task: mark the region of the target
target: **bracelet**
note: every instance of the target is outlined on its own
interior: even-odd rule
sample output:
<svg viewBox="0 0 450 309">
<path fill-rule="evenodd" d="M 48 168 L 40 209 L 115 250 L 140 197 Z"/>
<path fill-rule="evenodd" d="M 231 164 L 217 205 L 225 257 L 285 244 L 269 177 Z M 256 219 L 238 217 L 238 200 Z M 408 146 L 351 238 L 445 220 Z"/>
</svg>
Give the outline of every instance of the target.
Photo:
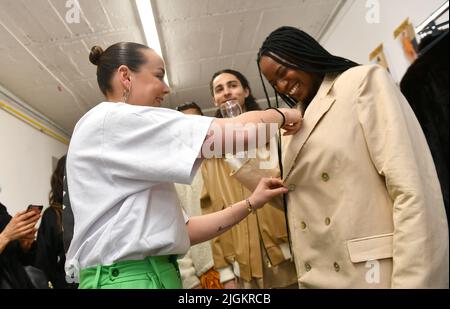
<svg viewBox="0 0 450 309">
<path fill-rule="evenodd" d="M 255 210 L 249 200 L 249 198 L 246 198 L 245 201 L 247 205 L 247 208 L 249 212 L 253 212 L 254 214 Z"/>
<path fill-rule="evenodd" d="M 284 126 L 286 122 L 286 119 L 284 114 L 277 108 L 273 107 L 270 107 L 265 110 L 267 110 L 272 109 L 276 111 L 281 115 L 283 120 L 281 126 L 280 124 L 280 128 Z"/>
</svg>

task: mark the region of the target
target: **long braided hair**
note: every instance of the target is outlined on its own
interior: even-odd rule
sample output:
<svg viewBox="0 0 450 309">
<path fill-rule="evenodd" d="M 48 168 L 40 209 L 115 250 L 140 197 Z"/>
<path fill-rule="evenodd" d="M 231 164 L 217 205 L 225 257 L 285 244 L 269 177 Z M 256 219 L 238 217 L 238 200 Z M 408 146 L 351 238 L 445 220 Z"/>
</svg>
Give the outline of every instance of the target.
<svg viewBox="0 0 450 309">
<path fill-rule="evenodd" d="M 261 110 L 261 108 L 253 95 L 251 90 L 250 85 L 247 79 L 243 74 L 238 71 L 231 69 L 224 69 L 214 73 L 210 81 L 210 90 L 213 97 L 214 97 L 214 95 L 213 82 L 216 77 L 224 73 L 227 73 L 235 76 L 240 82 L 243 88 L 248 90 L 249 94 L 245 99 L 244 106 L 245 104 L 246 111 L 250 111 Z M 222 116 L 219 109 L 218 111 L 217 109 L 215 116 L 217 118 L 222 118 Z"/>
<path fill-rule="evenodd" d="M 341 72 L 358 65 L 358 64 L 347 59 L 332 55 L 327 51 L 312 37 L 303 31 L 293 27 L 284 26 L 277 29 L 270 34 L 264 41 L 257 55 L 257 64 L 263 88 L 269 107 L 271 107 L 270 101 L 259 64 L 262 56 L 266 56 L 283 65 L 288 68 L 316 74 L 323 77 L 326 73 Z M 288 106 L 293 107 L 297 105 L 297 101 L 287 95 L 280 93 L 273 87 L 275 94 L 276 104 L 278 108 L 278 97 L 279 95 Z M 282 149 L 280 137 L 278 140 L 278 158 L 281 178 L 283 176 L 283 169 L 281 149 Z M 289 243 L 291 243 L 287 213 L 288 213 L 286 196 L 283 194 L 283 202 L 285 213 L 285 217 L 288 233 L 288 237 Z"/>
<path fill-rule="evenodd" d="M 352 61 L 341 57 L 332 55 L 326 50 L 313 38 L 305 32 L 296 28 L 287 26 L 283 26 L 272 32 L 264 41 L 257 55 L 257 63 L 260 76 L 263 87 L 269 106 L 270 102 L 259 65 L 262 56 L 267 56 L 286 67 L 299 70 L 310 73 L 316 73 L 323 76 L 327 73 L 341 73 L 351 68 L 360 65 Z M 274 89 L 276 96 L 280 96 L 290 107 L 294 107 L 297 103 L 294 99 L 287 95 L 281 94 Z"/>
</svg>

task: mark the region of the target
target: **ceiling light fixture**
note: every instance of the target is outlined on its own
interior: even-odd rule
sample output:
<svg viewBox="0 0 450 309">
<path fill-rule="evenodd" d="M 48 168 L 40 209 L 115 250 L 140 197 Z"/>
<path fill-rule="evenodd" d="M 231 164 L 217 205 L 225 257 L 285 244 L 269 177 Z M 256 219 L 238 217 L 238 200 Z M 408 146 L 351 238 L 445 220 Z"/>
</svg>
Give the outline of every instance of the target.
<svg viewBox="0 0 450 309">
<path fill-rule="evenodd" d="M 156 25 L 154 13 L 152 6 L 151 0 L 136 0 L 136 4 L 138 12 L 143 29 L 146 42 L 147 46 L 153 49 L 164 60 L 163 54 L 162 53 L 160 41 Z M 164 80 L 169 87 L 168 76 L 167 69 L 166 71 Z"/>
</svg>

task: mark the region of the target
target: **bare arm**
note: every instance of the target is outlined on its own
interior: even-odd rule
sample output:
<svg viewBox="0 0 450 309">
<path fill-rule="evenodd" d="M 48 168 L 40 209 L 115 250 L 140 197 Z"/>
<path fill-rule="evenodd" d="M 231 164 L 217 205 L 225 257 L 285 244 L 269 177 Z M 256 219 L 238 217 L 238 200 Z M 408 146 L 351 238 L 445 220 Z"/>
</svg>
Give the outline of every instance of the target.
<svg viewBox="0 0 450 309">
<path fill-rule="evenodd" d="M 40 217 L 40 214 L 34 211 L 30 211 L 28 212 L 24 211 L 16 214 L 10 221 L 4 229 L 0 234 L 0 253 L 2 253 L 5 248 L 8 244 L 10 242 L 17 239 L 26 238 L 31 234 L 35 233 L 35 226 Z"/>
<path fill-rule="evenodd" d="M 214 156 L 220 157 L 225 153 L 234 153 L 255 148 L 259 146 L 267 144 L 270 138 L 274 136 L 280 127 L 285 130 L 284 135 L 293 135 L 301 128 L 301 113 L 295 109 L 282 108 L 278 111 L 271 109 L 264 111 L 253 111 L 242 114 L 234 118 L 220 118 L 214 119 L 208 132 L 208 137 L 205 141 L 202 148 L 202 157 L 207 158 Z M 259 134 L 263 131 L 266 134 Z M 283 118 L 280 112 L 285 116 Z"/>
<path fill-rule="evenodd" d="M 206 241 L 218 236 L 226 231 L 246 217 L 252 211 L 248 209 L 248 203 L 244 200 L 237 203 L 221 211 L 201 216 L 191 217 L 188 223 L 187 223 L 191 245 Z M 261 207 L 269 200 L 275 196 L 287 193 L 287 190 L 280 179 L 270 178 L 263 178 L 253 193 L 248 199 L 249 200 L 253 210 L 255 210 Z"/>
</svg>

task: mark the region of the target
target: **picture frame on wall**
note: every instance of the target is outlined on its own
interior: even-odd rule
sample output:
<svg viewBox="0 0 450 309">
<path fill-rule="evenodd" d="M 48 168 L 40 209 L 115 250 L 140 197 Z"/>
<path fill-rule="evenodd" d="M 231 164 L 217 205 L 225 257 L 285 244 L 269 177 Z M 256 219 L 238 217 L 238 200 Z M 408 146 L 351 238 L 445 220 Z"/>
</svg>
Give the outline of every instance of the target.
<svg viewBox="0 0 450 309">
<path fill-rule="evenodd" d="M 418 45 L 415 30 L 412 24 L 410 22 L 408 17 L 395 29 L 394 33 L 394 37 L 398 42 L 403 51 L 403 53 L 406 59 L 410 64 L 414 62 L 418 57 Z"/>
<path fill-rule="evenodd" d="M 372 51 L 369 55 L 369 60 L 372 64 L 376 64 L 380 65 L 385 68 L 389 73 L 390 71 L 388 63 L 384 50 L 383 44 L 380 44 L 379 46 Z"/>
</svg>

